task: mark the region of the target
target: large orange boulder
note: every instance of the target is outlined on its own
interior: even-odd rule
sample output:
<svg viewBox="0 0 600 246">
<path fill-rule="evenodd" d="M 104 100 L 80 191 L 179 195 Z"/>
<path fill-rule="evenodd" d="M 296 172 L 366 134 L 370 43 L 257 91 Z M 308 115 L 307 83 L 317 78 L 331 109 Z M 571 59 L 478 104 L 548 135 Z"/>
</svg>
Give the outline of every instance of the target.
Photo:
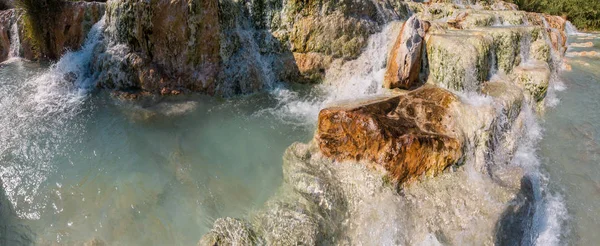
<svg viewBox="0 0 600 246">
<path fill-rule="evenodd" d="M 384 88 L 393 88 L 410 89 L 416 87 L 419 82 L 419 74 L 421 67 L 421 61 L 425 34 L 429 26 L 429 22 L 422 21 L 414 15 L 404 23 L 402 28 L 393 48 L 390 53 L 384 79 Z"/>
<path fill-rule="evenodd" d="M 316 139 L 321 150 L 324 155 L 339 161 L 351 160 L 356 161 L 366 161 L 384 167 L 389 173 L 391 177 L 401 183 L 415 179 L 425 174 L 431 176 L 439 174 L 449 166 L 458 163 L 461 157 L 464 143 L 456 128 L 452 112 L 453 104 L 458 103 L 458 99 L 447 90 L 435 87 L 424 87 L 404 95 L 368 100 L 352 105 L 345 105 L 328 108 L 321 111 L 319 117 Z"/>
</svg>

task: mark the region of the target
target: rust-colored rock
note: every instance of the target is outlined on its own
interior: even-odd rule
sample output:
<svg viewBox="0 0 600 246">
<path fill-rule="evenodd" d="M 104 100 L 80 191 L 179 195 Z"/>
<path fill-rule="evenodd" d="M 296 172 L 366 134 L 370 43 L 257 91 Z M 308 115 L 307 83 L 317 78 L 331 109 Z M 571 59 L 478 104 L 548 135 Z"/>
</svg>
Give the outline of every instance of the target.
<svg viewBox="0 0 600 246">
<path fill-rule="evenodd" d="M 334 59 L 330 56 L 326 56 L 319 53 L 311 52 L 307 53 L 294 53 L 293 55 L 298 68 L 299 72 L 303 75 L 304 81 L 319 81 L 323 79 L 325 75 L 325 71 L 329 68 Z"/>
<path fill-rule="evenodd" d="M 424 87 L 404 95 L 370 100 L 356 105 L 349 105 L 327 108 L 320 112 L 316 139 L 323 154 L 339 161 L 349 160 L 373 162 L 384 167 L 390 174 L 392 178 L 402 183 L 419 177 L 424 174 L 432 176 L 440 173 L 449 166 L 457 163 L 462 155 L 463 141 L 455 128 L 451 106 L 457 102 L 457 98 L 447 90 L 435 87 Z"/>
<path fill-rule="evenodd" d="M 402 28 L 393 48 L 390 53 L 387 65 L 384 81 L 384 87 L 390 89 L 394 88 L 409 89 L 416 87 L 419 82 L 419 74 L 421 67 L 421 60 L 425 34 L 429 26 L 428 22 L 419 20 L 416 16 L 413 16 L 404 23 Z"/>
</svg>

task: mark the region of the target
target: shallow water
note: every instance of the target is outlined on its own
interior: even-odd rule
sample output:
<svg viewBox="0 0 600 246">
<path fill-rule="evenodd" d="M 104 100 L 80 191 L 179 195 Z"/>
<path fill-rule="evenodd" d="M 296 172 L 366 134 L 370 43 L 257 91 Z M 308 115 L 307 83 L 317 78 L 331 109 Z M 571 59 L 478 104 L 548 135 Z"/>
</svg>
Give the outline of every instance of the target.
<svg viewBox="0 0 600 246">
<path fill-rule="evenodd" d="M 552 189 L 559 190 L 564 194 L 569 215 L 568 227 L 571 231 L 565 231 L 569 244 L 578 245 L 594 245 L 600 242 L 600 217 L 600 163 L 600 98 L 600 57 L 583 57 L 573 56 L 566 59 L 567 64 L 572 65 L 572 70 L 562 72 L 561 77 L 566 87 L 564 91 L 557 93 L 560 103 L 555 107 L 547 111 L 543 125 L 546 130 L 540 146 L 540 152 L 544 161 L 544 167 L 549 173 L 550 184 Z M 572 43 L 579 43 L 592 42 L 594 47 L 570 48 L 568 52 L 595 51 L 600 52 L 600 35 L 571 35 L 568 41 Z"/>
<path fill-rule="evenodd" d="M 5 216 L 19 217 L 14 223 L 30 228 L 21 230 L 37 243 L 46 244 L 57 243 L 61 245 L 87 241 L 95 237 L 100 238 L 111 245 L 195 245 L 218 217 L 244 217 L 270 197 L 281 183 L 281 160 L 283 151 L 295 141 L 307 141 L 311 134 L 310 128 L 300 127 L 283 122 L 272 114 L 261 112 L 263 108 L 272 107 L 277 103 L 268 93 L 226 100 L 197 96 L 140 103 L 123 102 L 104 93 L 83 94 L 71 97 L 67 95 L 71 91 L 57 91 L 44 80 L 36 79 L 48 69 L 32 63 L 16 60 L 0 67 L 1 129 L 0 170 L 6 197 L 15 208 L 14 213 Z M 54 98 L 48 93 L 57 93 Z"/>
</svg>

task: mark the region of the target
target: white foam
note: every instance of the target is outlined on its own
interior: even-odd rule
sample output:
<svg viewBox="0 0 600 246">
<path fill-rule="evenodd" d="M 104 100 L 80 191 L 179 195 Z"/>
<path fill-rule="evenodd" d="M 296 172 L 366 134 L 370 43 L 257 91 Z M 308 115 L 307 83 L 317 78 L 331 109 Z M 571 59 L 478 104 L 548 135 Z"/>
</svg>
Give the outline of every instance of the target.
<svg viewBox="0 0 600 246">
<path fill-rule="evenodd" d="M 565 30 L 568 35 L 574 35 L 579 33 L 579 32 L 575 26 L 569 21 L 567 21 L 565 25 Z"/>
<path fill-rule="evenodd" d="M 60 154 L 61 150 L 57 147 L 64 137 L 61 131 L 71 118 L 81 111 L 81 106 L 89 91 L 94 88 L 89 77 L 89 65 L 94 48 L 100 41 L 104 18 L 92 27 L 85 43 L 80 51 L 66 53 L 59 61 L 44 72 L 40 74 L 16 83 L 7 84 L 0 92 L 2 96 L 0 103 L 0 133 L 0 159 L 10 164 L 0 166 L 0 174 L 6 195 L 20 217 L 30 219 L 38 219 L 40 210 L 44 203 L 35 200 L 46 198 L 37 196 L 38 191 L 53 168 L 46 163 L 55 156 Z M 23 60 L 10 60 L 16 63 L 14 69 L 27 69 Z M 50 136 L 41 140 L 38 136 Z"/>
<path fill-rule="evenodd" d="M 16 22 L 11 25 L 10 36 L 10 41 L 9 60 L 10 58 L 19 57 L 20 55 L 20 50 L 21 44 L 20 40 L 18 27 L 17 22 Z"/>
<path fill-rule="evenodd" d="M 391 22 L 379 33 L 372 35 L 369 39 L 367 47 L 357 59 L 349 61 L 338 60 L 333 63 L 330 69 L 329 68 L 322 84 L 315 87 L 312 93 L 303 96 L 298 93 L 282 87 L 276 88 L 270 92 L 279 102 L 277 107 L 263 111 L 274 114 L 283 119 L 297 123 L 308 125 L 314 125 L 317 119 L 319 111 L 332 103 L 345 100 L 351 100 L 386 93 L 382 88 L 388 53 L 393 45 L 401 26 L 399 22 Z"/>
</svg>

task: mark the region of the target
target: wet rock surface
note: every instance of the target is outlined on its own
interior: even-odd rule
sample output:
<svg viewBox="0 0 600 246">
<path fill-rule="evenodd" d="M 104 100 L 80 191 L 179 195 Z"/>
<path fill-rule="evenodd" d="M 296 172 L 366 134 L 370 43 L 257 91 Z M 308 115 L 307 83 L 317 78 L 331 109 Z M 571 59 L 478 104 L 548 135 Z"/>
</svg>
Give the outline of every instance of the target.
<svg viewBox="0 0 600 246">
<path fill-rule="evenodd" d="M 113 1 L 107 6 L 105 35 L 107 39 L 107 45 L 112 46 L 125 45 L 118 57 L 125 57 L 125 63 L 113 60 L 110 55 L 105 55 L 96 63 L 96 68 L 99 73 L 103 73 L 100 77 L 99 85 L 103 87 L 121 89 L 135 88 L 157 94 L 170 94 L 174 90 L 202 91 L 210 94 L 214 94 L 220 59 L 219 52 L 220 44 L 219 39 L 220 29 L 218 15 L 218 1 L 214 0 L 176 1 L 164 1 L 147 2 L 135 1 Z M 112 71 L 110 67 L 115 67 L 122 71 Z M 120 62 L 121 66 L 111 65 Z"/>
<path fill-rule="evenodd" d="M 413 16 L 404 23 L 399 35 L 390 53 L 387 65 L 386 72 L 384 79 L 384 87 L 390 89 L 396 88 L 407 89 L 415 88 L 420 84 L 419 77 L 421 68 L 425 34 L 429 27 L 430 23 L 419 20 L 416 16 Z"/>
<path fill-rule="evenodd" d="M 462 142 L 455 129 L 450 107 L 458 99 L 451 93 L 439 88 L 423 88 L 404 95 L 371 102 L 366 102 L 357 106 L 347 105 L 323 109 L 320 114 L 316 138 L 320 148 L 324 155 L 339 161 L 347 160 L 373 162 L 379 164 L 389 171 L 393 179 L 403 182 L 417 178 L 424 174 L 430 176 L 439 174 L 447 167 L 457 163 L 461 157 L 462 147 Z"/>
<path fill-rule="evenodd" d="M 94 24 L 100 20 L 104 14 L 105 10 L 105 3 L 93 2 L 66 2 L 61 11 L 56 18 L 58 20 L 51 36 L 55 39 L 49 42 L 53 44 L 48 52 L 59 56 L 70 50 L 77 50 L 82 46 L 88 33 Z M 17 8 L 8 10 L 0 11 L 0 61 L 4 61 L 8 58 L 11 45 L 16 45 L 18 50 L 15 55 L 31 60 L 36 60 L 43 59 L 49 54 L 43 54 L 26 33 L 23 12 Z M 13 25 L 17 25 L 17 32 L 11 34 L 11 29 Z M 10 44 L 16 40 L 20 40 L 19 44 Z M 20 37 L 12 37 L 17 34 Z"/>
</svg>

